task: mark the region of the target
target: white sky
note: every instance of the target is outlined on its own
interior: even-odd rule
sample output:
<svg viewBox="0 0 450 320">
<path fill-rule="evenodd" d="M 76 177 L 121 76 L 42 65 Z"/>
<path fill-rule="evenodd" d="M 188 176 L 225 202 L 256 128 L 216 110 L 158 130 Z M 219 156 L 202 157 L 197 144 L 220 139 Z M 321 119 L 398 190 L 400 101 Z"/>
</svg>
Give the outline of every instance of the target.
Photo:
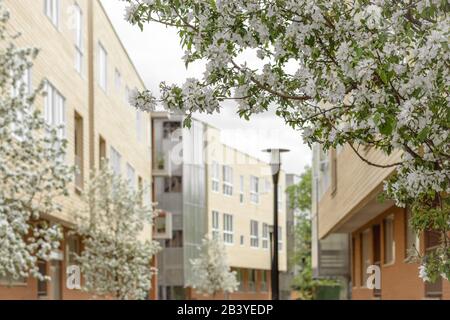
<svg viewBox="0 0 450 320">
<path fill-rule="evenodd" d="M 201 64 L 193 65 L 186 69 L 182 60 L 183 53 L 178 36 L 175 29 L 165 27 L 154 23 L 146 25 L 143 32 L 127 23 L 123 18 L 125 3 L 118 0 L 101 0 L 120 37 L 130 56 L 147 86 L 151 91 L 157 94 L 159 90 L 159 83 L 165 81 L 169 84 L 182 84 L 187 77 L 200 77 L 204 69 Z M 197 115 L 196 117 L 222 130 L 222 141 L 231 146 L 267 161 L 269 156 L 259 150 L 275 147 L 288 148 L 291 152 L 283 156 L 283 167 L 289 173 L 301 173 L 305 165 L 311 163 L 311 152 L 308 146 L 303 144 L 300 132 L 295 131 L 286 125 L 282 119 L 276 116 L 273 111 L 254 116 L 248 121 L 241 119 L 236 113 L 237 109 L 233 101 L 224 104 L 220 114 L 210 115 Z"/>
</svg>

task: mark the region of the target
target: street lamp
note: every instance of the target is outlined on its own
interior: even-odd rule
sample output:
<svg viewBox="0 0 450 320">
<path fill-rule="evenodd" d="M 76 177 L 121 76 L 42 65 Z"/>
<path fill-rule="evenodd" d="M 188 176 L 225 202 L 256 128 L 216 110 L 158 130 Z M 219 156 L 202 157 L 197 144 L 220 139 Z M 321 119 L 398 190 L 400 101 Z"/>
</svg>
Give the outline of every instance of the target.
<svg viewBox="0 0 450 320">
<path fill-rule="evenodd" d="M 271 255 L 271 282 L 272 300 L 279 300 L 279 263 L 278 252 L 279 254 L 278 241 L 279 237 L 278 233 L 279 229 L 278 224 L 278 189 L 279 175 L 281 167 L 281 154 L 285 153 L 290 151 L 286 149 L 268 149 L 262 151 L 269 153 L 271 157 L 270 165 L 274 188 L 273 192 L 274 194 L 274 219 L 271 240 L 271 248 L 273 253 Z"/>
</svg>

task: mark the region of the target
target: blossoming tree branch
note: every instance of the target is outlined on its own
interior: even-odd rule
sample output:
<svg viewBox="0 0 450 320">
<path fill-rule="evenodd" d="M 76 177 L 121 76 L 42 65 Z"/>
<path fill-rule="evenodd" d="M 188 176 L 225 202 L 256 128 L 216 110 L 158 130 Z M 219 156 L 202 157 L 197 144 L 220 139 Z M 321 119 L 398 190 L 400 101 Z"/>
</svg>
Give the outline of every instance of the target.
<svg viewBox="0 0 450 320">
<path fill-rule="evenodd" d="M 434 280 L 439 276 L 450 277 L 449 213 L 450 169 L 449 46 L 449 3 L 445 1 L 426 1 L 360 0 L 354 1 L 320 0 L 126 0 L 128 4 L 125 17 L 130 23 L 143 29 L 146 23 L 157 22 L 177 29 L 183 47 L 186 51 L 184 58 L 186 66 L 195 61 L 206 61 L 206 67 L 202 79 L 187 79 L 183 87 L 162 83 L 159 98 L 148 91 L 134 93 L 131 100 L 138 109 L 152 111 L 158 103 L 169 110 L 185 112 L 188 126 L 193 113 L 207 113 L 220 112 L 222 102 L 229 99 L 237 101 L 239 115 L 247 119 L 253 114 L 263 112 L 274 105 L 277 114 L 295 129 L 301 129 L 306 143 L 320 143 L 325 150 L 348 144 L 363 162 L 382 168 L 396 167 L 396 174 L 385 183 L 386 194 L 400 206 L 411 206 L 414 214 L 413 225 L 417 231 L 432 230 L 441 234 L 441 248 L 420 257 L 427 279 Z M 401 160 L 390 163 L 374 163 L 361 152 L 361 146 L 381 151 L 388 155 L 401 151 Z"/>
</svg>

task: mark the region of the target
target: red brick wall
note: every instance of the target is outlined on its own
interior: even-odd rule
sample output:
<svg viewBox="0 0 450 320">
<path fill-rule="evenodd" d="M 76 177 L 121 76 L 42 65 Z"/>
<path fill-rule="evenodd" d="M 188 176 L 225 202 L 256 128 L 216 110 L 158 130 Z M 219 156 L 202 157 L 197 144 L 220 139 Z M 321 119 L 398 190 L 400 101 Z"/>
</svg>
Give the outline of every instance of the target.
<svg viewBox="0 0 450 320">
<path fill-rule="evenodd" d="M 405 262 L 406 256 L 406 252 L 405 248 L 406 244 L 405 236 L 406 230 L 406 222 L 404 209 L 393 207 L 380 215 L 363 227 L 352 234 L 355 244 L 352 264 L 354 268 L 353 277 L 352 299 L 373 299 L 373 291 L 363 287 L 361 283 L 361 266 L 360 233 L 369 228 L 370 230 L 370 242 L 373 238 L 371 227 L 376 224 L 381 224 L 381 258 L 382 262 L 381 271 L 381 299 L 393 300 L 398 299 L 425 299 L 425 287 L 423 282 L 418 276 L 418 264 L 413 264 Z M 384 259 L 384 232 L 383 219 L 390 214 L 394 214 L 395 261 L 391 264 L 386 265 L 383 263 Z M 443 280 L 443 299 L 450 299 L 450 285 L 449 281 Z M 420 250 L 423 250 L 423 237 L 421 237 L 421 246 Z M 369 252 L 369 256 L 372 257 L 372 245 Z"/>
</svg>

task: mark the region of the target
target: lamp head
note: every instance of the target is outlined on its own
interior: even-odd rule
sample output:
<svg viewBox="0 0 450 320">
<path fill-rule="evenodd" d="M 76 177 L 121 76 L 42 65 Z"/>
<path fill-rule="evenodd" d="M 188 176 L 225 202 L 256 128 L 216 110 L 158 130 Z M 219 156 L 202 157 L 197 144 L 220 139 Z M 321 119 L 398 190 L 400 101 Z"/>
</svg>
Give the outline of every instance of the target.
<svg viewBox="0 0 450 320">
<path fill-rule="evenodd" d="M 262 151 L 269 153 L 271 158 L 270 163 L 272 175 L 274 175 L 278 174 L 281 168 L 281 154 L 289 152 L 291 150 L 285 149 L 274 148 L 270 149 L 267 149 Z"/>
</svg>

